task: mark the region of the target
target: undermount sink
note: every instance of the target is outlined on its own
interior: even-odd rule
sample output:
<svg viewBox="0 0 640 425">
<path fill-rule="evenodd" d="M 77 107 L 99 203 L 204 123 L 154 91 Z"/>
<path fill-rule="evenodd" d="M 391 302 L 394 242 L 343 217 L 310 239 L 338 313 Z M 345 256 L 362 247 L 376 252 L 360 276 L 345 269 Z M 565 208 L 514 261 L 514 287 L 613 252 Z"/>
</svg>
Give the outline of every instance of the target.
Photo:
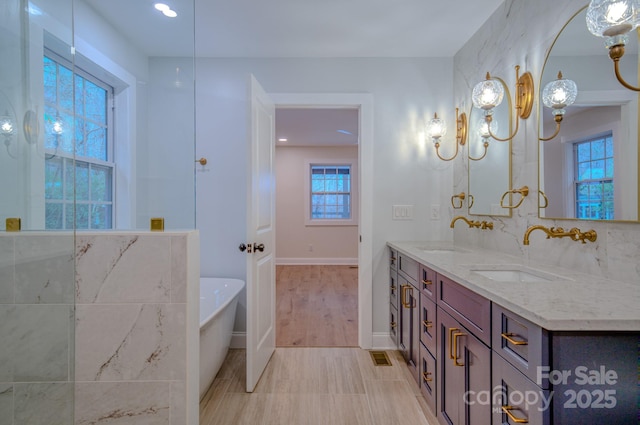
<svg viewBox="0 0 640 425">
<path fill-rule="evenodd" d="M 477 266 L 471 267 L 471 271 L 482 276 L 495 281 L 506 282 L 539 282 L 550 281 L 567 280 L 562 277 L 539 271 L 511 265 L 513 266 Z"/>
</svg>

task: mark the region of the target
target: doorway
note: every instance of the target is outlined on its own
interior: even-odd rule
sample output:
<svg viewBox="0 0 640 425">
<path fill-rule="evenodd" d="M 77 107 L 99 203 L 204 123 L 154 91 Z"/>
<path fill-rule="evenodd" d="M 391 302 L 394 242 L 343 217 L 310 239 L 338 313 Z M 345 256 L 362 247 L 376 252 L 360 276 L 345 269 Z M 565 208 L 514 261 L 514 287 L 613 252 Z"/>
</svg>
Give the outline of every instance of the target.
<svg viewBox="0 0 640 425">
<path fill-rule="evenodd" d="M 372 347 L 372 252 L 372 194 L 371 188 L 373 159 L 372 148 L 373 122 L 373 107 L 372 96 L 368 94 L 271 94 L 277 108 L 315 108 L 348 109 L 357 110 L 358 116 L 357 159 L 359 187 L 358 199 L 359 203 L 356 241 L 358 246 L 357 253 L 357 294 L 358 315 L 358 346 L 367 349 Z"/>
</svg>

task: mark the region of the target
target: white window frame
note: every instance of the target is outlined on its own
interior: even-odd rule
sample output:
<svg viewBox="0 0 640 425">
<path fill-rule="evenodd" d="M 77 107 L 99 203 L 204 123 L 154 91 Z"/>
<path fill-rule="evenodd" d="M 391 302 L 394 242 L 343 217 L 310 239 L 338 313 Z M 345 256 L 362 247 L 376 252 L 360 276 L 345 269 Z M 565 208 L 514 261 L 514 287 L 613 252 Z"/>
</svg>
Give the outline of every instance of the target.
<svg viewBox="0 0 640 425">
<path fill-rule="evenodd" d="M 615 150 L 616 147 L 613 130 L 606 130 L 608 131 L 595 133 L 588 137 L 575 140 L 571 143 L 572 170 L 571 174 L 572 180 L 573 217 L 578 219 L 587 220 L 610 220 L 615 219 L 617 210 L 615 199 L 615 194 L 613 199 L 614 203 L 614 218 L 604 219 L 577 217 L 578 213 L 578 208 L 577 189 L 579 184 L 587 184 L 592 182 L 601 183 L 610 181 L 614 188 L 614 194 L 616 193 L 616 178 L 617 164 Z M 609 178 L 604 177 L 600 179 L 577 180 L 577 171 L 578 163 L 577 148 L 579 144 L 590 143 L 610 137 L 612 140 L 614 151 L 613 155 L 611 158 L 614 162 L 614 173 L 613 177 Z"/>
<path fill-rule="evenodd" d="M 359 198 L 359 189 L 358 176 L 357 159 L 325 159 L 323 160 L 310 160 L 305 162 L 305 176 L 304 197 L 305 207 L 304 211 L 305 215 L 304 220 L 305 226 L 358 226 L 359 208 L 358 202 Z M 312 166 L 350 166 L 351 190 L 350 194 L 351 212 L 351 219 L 313 219 L 311 216 L 311 174 Z"/>
</svg>

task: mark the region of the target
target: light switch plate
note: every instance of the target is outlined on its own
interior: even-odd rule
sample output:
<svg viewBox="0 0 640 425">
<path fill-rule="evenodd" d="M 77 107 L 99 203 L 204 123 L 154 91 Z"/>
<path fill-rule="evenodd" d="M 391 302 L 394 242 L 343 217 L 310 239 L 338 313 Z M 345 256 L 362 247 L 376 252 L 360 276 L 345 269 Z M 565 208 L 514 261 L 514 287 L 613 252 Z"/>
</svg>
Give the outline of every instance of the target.
<svg viewBox="0 0 640 425">
<path fill-rule="evenodd" d="M 392 214 L 392 220 L 413 220 L 413 205 L 393 205 Z"/>
</svg>

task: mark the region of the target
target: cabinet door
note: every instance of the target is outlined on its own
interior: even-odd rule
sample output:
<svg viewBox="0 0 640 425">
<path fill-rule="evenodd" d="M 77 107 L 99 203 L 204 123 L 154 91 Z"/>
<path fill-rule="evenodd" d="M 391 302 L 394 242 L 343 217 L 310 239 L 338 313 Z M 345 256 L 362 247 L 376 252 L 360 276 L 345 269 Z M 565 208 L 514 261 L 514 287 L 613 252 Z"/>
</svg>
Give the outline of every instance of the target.
<svg viewBox="0 0 640 425">
<path fill-rule="evenodd" d="M 436 272 L 427 267 L 423 265 L 420 265 L 420 281 L 418 282 L 421 292 L 435 302 L 436 301 L 436 297 L 437 277 Z"/>
<path fill-rule="evenodd" d="M 491 404 L 475 397 L 485 395 L 491 391 L 491 353 L 490 349 L 442 309 L 438 308 L 437 320 L 438 324 L 438 331 L 437 340 L 439 369 L 438 382 L 438 405 L 439 421 L 444 424 L 451 425 L 491 425 Z"/>
<path fill-rule="evenodd" d="M 452 337 L 454 333 L 461 331 L 462 328 L 459 323 L 446 313 L 442 309 L 438 308 L 437 319 L 437 356 L 438 367 L 437 408 L 437 415 L 439 422 L 445 425 L 452 425 L 463 424 L 464 417 L 460 411 L 461 402 L 464 391 L 464 382 L 465 374 L 464 367 L 454 364 L 453 341 Z"/>
</svg>

